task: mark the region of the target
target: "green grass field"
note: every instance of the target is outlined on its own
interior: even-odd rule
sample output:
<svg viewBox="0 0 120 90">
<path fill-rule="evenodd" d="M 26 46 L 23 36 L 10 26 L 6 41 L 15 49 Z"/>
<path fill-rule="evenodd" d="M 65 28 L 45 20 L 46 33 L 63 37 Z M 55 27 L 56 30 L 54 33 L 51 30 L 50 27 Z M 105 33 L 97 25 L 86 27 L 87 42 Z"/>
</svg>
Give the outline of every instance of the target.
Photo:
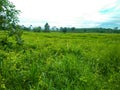
<svg viewBox="0 0 120 90">
<path fill-rule="evenodd" d="M 24 44 L 20 46 L 15 44 L 15 41 L 10 38 L 9 37 L 9 41 L 14 42 L 12 45 L 6 45 L 4 46 L 0 45 L 0 90 L 120 90 L 120 34 L 115 34 L 93 33 L 57 33 L 51 32 L 53 33 L 40 33 L 28 32 L 24 32 L 23 35 Z M 0 38 L 4 37 L 1 34 Z M 4 32 L 0 32 L 2 34 L 4 34 Z"/>
</svg>

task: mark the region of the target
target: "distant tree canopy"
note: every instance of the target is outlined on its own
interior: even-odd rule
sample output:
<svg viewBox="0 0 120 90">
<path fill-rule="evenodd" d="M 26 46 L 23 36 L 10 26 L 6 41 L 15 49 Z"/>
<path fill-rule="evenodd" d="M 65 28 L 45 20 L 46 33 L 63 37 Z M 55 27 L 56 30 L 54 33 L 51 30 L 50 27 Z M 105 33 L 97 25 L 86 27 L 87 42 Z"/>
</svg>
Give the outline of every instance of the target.
<svg viewBox="0 0 120 90">
<path fill-rule="evenodd" d="M 34 27 L 33 30 L 35 32 L 41 32 L 41 27 L 39 25 L 38 27 Z"/>
<path fill-rule="evenodd" d="M 15 5 L 13 5 L 13 3 L 8 0 L 0 0 L 0 29 L 7 29 L 11 27 L 15 27 L 15 26 L 19 20 L 18 19 L 17 15 L 18 15 L 20 11 L 15 9 Z"/>
<path fill-rule="evenodd" d="M 50 28 L 49 24 L 47 22 L 44 27 L 45 28 L 45 32 L 49 32 Z"/>
</svg>

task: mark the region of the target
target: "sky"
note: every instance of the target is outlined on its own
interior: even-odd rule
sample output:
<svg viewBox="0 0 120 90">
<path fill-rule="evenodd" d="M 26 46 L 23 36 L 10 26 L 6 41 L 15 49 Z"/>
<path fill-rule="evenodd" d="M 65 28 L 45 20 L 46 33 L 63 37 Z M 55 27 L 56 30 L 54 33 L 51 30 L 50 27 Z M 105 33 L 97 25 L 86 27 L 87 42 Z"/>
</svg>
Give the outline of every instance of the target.
<svg viewBox="0 0 120 90">
<path fill-rule="evenodd" d="M 59 27 L 73 27 L 84 28 L 101 27 L 105 27 L 110 28 L 119 27 L 120 25 L 120 0 L 10 0 L 16 7 L 16 9 L 21 10 L 19 17 L 20 22 L 19 23 L 20 25 L 31 26 L 29 25 L 45 27 L 44 26 L 47 21 L 52 28 L 54 26 Z"/>
</svg>

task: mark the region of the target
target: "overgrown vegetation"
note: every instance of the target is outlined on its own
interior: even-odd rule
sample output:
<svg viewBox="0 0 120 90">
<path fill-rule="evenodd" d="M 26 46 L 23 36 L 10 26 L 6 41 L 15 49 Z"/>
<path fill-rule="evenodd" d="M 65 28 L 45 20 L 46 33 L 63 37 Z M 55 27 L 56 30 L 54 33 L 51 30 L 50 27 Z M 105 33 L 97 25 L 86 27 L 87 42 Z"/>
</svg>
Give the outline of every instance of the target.
<svg viewBox="0 0 120 90">
<path fill-rule="evenodd" d="M 14 39 L 16 42 L 16 44 L 21 45 L 23 44 L 23 41 L 21 37 L 22 35 L 22 30 L 20 30 L 20 25 L 19 27 L 18 22 L 19 20 L 17 15 L 19 14 L 20 10 L 16 10 L 15 5 L 11 2 L 8 0 L 0 0 L 0 30 L 3 30 L 4 33 L 2 35 L 0 39 L 0 43 L 2 46 L 11 47 L 13 43 L 14 42 L 10 42 L 9 40 L 11 37 L 13 41 Z"/>
<path fill-rule="evenodd" d="M 119 63 L 120 57 L 120 34 L 111 34 L 114 33 L 119 33 L 120 31 L 117 27 L 115 29 L 92 28 L 76 29 L 75 27 L 69 28 L 65 27 L 61 27 L 61 29 L 54 27 L 57 31 L 62 31 L 66 34 L 56 32 L 48 33 L 43 33 L 41 27 L 34 27 L 33 29 L 31 24 L 29 28 L 17 24 L 18 20 L 17 14 L 18 15 L 20 11 L 15 9 L 15 6 L 8 0 L 0 0 L 0 29 L 2 29 L 0 32 L 0 90 L 119 90 L 120 88 L 120 61 Z M 50 32 L 50 26 L 47 22 L 44 27 L 44 32 Z M 35 32 L 27 32 L 21 30 L 30 30 Z M 86 33 L 73 33 L 75 32 L 88 32 Z M 74 32 L 72 33 L 66 33 L 67 32 Z M 36 32 L 42 32 L 40 33 L 34 33 Z M 25 41 L 23 44 L 23 40 Z M 101 33 L 94 33 L 99 32 Z"/>
<path fill-rule="evenodd" d="M 67 34 L 59 33 L 41 33 L 27 32 L 23 32 L 23 36 L 22 37 L 25 41 L 23 45 L 17 45 L 15 39 L 14 41 L 12 37 L 7 40 L 12 43 L 9 47 L 10 43 L 5 45 L 0 44 L 0 90 L 119 90 L 120 88 L 120 61 L 119 63 L 120 57 L 120 35 L 118 34 L 114 34 L 86 33 L 65 33 Z M 0 38 L 4 37 L 5 33 L 6 32 L 0 31 Z"/>
<path fill-rule="evenodd" d="M 17 16 L 18 15 L 20 11 L 18 10 L 16 10 L 15 5 L 11 2 L 8 0 L 0 0 L 0 29 L 4 30 L 8 29 L 7 30 L 12 28 L 10 27 L 15 27 L 19 20 Z"/>
</svg>

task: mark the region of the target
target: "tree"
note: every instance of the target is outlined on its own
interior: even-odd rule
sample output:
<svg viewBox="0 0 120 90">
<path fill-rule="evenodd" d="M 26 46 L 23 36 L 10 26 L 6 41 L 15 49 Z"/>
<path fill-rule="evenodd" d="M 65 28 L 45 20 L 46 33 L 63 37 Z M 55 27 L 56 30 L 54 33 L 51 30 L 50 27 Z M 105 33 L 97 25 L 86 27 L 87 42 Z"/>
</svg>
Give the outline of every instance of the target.
<svg viewBox="0 0 120 90">
<path fill-rule="evenodd" d="M 31 24 L 29 27 L 29 30 L 33 30 L 33 26 Z"/>
<path fill-rule="evenodd" d="M 72 27 L 71 30 L 74 31 L 75 31 L 75 27 Z"/>
<path fill-rule="evenodd" d="M 50 27 L 48 23 L 46 23 L 44 27 L 45 27 L 45 32 L 49 32 Z"/>
<path fill-rule="evenodd" d="M 114 27 L 114 30 L 118 30 L 118 27 Z"/>
<path fill-rule="evenodd" d="M 60 30 L 64 33 L 68 32 L 67 31 L 67 27 L 60 27 Z"/>
<path fill-rule="evenodd" d="M 41 32 L 41 27 L 39 25 L 38 27 L 34 27 L 33 30 L 35 32 Z"/>
<path fill-rule="evenodd" d="M 20 11 L 15 9 L 15 5 L 13 5 L 13 3 L 8 0 L 0 0 L 0 29 L 9 29 L 10 31 L 9 30 L 8 35 L 7 33 L 5 38 L 4 36 L 4 39 L 0 41 L 1 43 L 6 42 L 5 44 L 8 44 L 8 38 L 11 37 L 15 38 L 16 43 L 20 45 L 23 44 L 23 40 L 21 39 L 22 33 L 22 31 L 20 31 L 19 26 L 17 24 L 19 20 L 18 19 L 17 15 L 18 15 Z"/>
<path fill-rule="evenodd" d="M 57 31 L 57 27 L 55 26 L 54 26 L 50 29 L 53 31 Z"/>
<path fill-rule="evenodd" d="M 15 9 L 15 5 L 13 5 L 13 3 L 8 0 L 0 0 L 0 29 L 7 29 L 13 27 L 14 29 L 19 20 L 18 19 L 17 15 L 18 15 L 20 11 Z"/>
</svg>

